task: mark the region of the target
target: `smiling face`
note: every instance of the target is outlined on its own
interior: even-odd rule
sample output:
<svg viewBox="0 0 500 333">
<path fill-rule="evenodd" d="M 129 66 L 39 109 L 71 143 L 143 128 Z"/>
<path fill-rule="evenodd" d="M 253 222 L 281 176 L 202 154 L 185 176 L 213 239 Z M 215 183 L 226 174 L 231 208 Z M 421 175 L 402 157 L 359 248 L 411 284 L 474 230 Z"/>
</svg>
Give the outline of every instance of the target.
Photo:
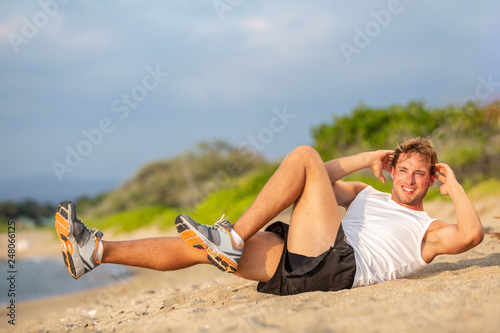
<svg viewBox="0 0 500 333">
<path fill-rule="evenodd" d="M 423 199 L 427 192 L 429 187 L 433 185 L 434 181 L 434 177 L 430 172 L 430 161 L 418 153 L 409 153 L 407 154 L 402 154 L 399 158 L 396 165 L 392 168 L 391 176 L 393 180 L 392 193 L 392 200 L 399 204 L 411 209 L 423 211 Z"/>
</svg>

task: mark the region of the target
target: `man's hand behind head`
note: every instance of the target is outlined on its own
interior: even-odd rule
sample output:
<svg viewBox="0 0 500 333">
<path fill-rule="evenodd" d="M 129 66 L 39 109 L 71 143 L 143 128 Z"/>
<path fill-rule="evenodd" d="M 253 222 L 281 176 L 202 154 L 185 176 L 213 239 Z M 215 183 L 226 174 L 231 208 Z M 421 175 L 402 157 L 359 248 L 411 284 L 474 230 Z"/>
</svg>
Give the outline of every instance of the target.
<svg viewBox="0 0 500 333">
<path fill-rule="evenodd" d="M 390 172 L 392 169 L 393 158 L 394 152 L 393 150 L 378 150 L 376 151 L 370 152 L 370 156 L 372 160 L 370 164 L 370 168 L 372 169 L 374 175 L 384 183 L 386 181 L 382 171 L 385 170 Z"/>
<path fill-rule="evenodd" d="M 438 163 L 434 166 L 436 166 L 436 173 L 434 177 L 443 183 L 440 187 L 440 191 L 442 195 L 449 195 L 453 188 L 459 184 L 452 169 L 448 165 L 444 163 Z"/>
</svg>

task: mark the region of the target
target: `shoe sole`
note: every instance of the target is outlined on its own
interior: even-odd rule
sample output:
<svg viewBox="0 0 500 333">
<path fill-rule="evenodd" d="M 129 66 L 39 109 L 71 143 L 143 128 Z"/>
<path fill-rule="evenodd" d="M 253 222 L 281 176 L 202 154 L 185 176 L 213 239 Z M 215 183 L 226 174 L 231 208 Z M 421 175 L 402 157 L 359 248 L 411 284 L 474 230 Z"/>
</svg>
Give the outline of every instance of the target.
<svg viewBox="0 0 500 333">
<path fill-rule="evenodd" d="M 191 226 L 189 223 L 184 221 L 181 216 L 177 216 L 175 224 L 178 232 L 183 239 L 188 244 L 196 248 L 205 250 L 207 254 L 207 259 L 215 266 L 219 269 L 224 272 L 231 273 L 235 273 L 237 268 L 237 264 L 231 259 L 216 249 L 218 248 L 210 245 L 211 242 L 203 235 L 193 228 Z"/>
<path fill-rule="evenodd" d="M 59 205 L 55 215 L 55 225 L 59 239 L 61 244 L 63 260 L 70 274 L 76 279 L 78 278 L 73 260 L 73 255 L 74 251 L 79 252 L 74 247 L 70 239 L 73 238 L 72 233 L 72 221 L 70 224 L 70 218 L 68 214 L 69 207 L 72 203 L 68 201 L 64 201 Z"/>
</svg>

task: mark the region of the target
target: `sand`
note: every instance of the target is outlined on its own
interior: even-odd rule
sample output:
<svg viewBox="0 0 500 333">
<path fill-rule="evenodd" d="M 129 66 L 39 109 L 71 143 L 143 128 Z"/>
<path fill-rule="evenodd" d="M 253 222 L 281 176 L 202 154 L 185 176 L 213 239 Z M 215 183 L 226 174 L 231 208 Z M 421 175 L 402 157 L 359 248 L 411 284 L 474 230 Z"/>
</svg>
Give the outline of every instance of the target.
<svg viewBox="0 0 500 333">
<path fill-rule="evenodd" d="M 132 279 L 94 290 L 18 304 L 15 330 L 7 321 L 4 308 L 1 313 L 1 332 L 177 332 L 278 332 L 282 331 L 307 332 L 500 332 L 500 219 L 493 218 L 500 215 L 499 198 L 484 198 L 475 202 L 487 232 L 484 241 L 474 249 L 456 256 L 440 256 L 420 273 L 405 279 L 391 281 L 381 284 L 336 292 L 315 292 L 283 297 L 257 293 L 256 283 L 225 274 L 206 264 L 175 272 L 159 272 L 143 269 L 133 269 L 136 273 Z M 52 234 L 45 234 L 40 238 L 24 232 L 29 244 L 19 255 L 60 255 L 57 239 Z M 454 222 L 454 209 L 450 202 L 437 202 L 425 204 L 429 215 Z M 112 235 L 119 239 L 159 236 L 156 230 L 142 230 L 132 235 Z"/>
</svg>

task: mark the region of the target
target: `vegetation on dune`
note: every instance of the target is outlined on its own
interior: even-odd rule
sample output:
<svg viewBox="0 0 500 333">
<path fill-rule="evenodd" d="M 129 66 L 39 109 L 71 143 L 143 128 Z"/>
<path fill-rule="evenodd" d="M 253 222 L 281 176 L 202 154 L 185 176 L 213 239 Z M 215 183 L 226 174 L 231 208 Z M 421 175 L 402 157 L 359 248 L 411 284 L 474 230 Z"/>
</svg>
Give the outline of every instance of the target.
<svg viewBox="0 0 500 333">
<path fill-rule="evenodd" d="M 130 209 L 105 215 L 99 214 L 92 214 L 85 218 L 87 224 L 103 229 L 112 228 L 117 231 L 130 231 L 142 226 L 147 226 L 154 225 L 160 228 L 168 228 L 173 226 L 176 216 L 180 214 L 188 214 L 202 223 L 207 224 L 213 224 L 224 214 L 233 222 L 243 214 L 251 204 L 268 178 L 273 174 L 278 165 L 264 163 L 259 169 L 245 176 L 237 178 L 227 186 L 219 190 L 213 192 L 207 195 L 204 200 L 193 206 L 180 207 L 148 206 Z"/>
<path fill-rule="evenodd" d="M 179 213 L 181 212 L 175 209 L 158 206 L 151 206 L 149 207 L 137 208 L 105 215 L 91 215 L 84 218 L 85 223 L 94 227 L 104 230 L 111 228 L 117 232 L 128 232 L 140 227 L 146 227 L 154 224 L 157 227 L 168 227 L 172 226 L 172 222 Z M 164 224 L 167 220 L 171 223 L 168 225 Z"/>
<path fill-rule="evenodd" d="M 386 108 L 372 108 L 361 104 L 348 115 L 334 117 L 331 123 L 321 124 L 311 130 L 315 147 L 325 160 L 375 149 L 387 149 L 395 146 L 406 138 L 421 136 L 433 139 L 441 161 L 449 163 L 467 187 L 472 189 L 473 196 L 486 192 L 490 195 L 498 194 L 497 186 L 500 179 L 500 104 L 496 103 L 483 108 L 471 103 L 466 105 L 432 109 L 421 102 L 413 101 L 405 105 L 393 105 Z M 110 195 L 107 200 L 125 199 L 124 203 L 134 202 L 137 207 L 148 206 L 150 201 L 144 197 L 159 198 L 169 192 L 162 192 L 145 194 L 144 190 L 154 191 L 154 186 L 144 189 L 150 184 L 156 184 L 158 188 L 169 187 L 182 195 L 174 198 L 170 201 L 151 201 L 156 204 L 163 203 L 164 208 L 148 220 L 164 226 L 172 225 L 176 215 L 181 212 L 189 214 L 203 223 L 214 223 L 223 212 L 235 221 L 251 204 L 262 187 L 277 167 L 278 163 L 271 164 L 260 157 L 251 160 L 251 164 L 240 173 L 229 178 L 217 173 L 226 170 L 229 162 L 229 152 L 239 157 L 238 163 L 245 164 L 249 154 L 242 153 L 236 154 L 233 147 L 219 142 L 201 145 L 202 149 L 189 155 L 190 163 L 183 163 L 182 157 L 145 166 L 135 178 Z M 383 191 L 391 191 L 391 181 L 384 184 L 372 176 L 368 169 L 349 176 L 345 180 L 363 181 Z M 119 223 L 133 227 L 133 221 L 142 210 L 137 211 L 133 209 L 124 213 L 118 213 L 108 220 L 108 225 Z M 189 184 L 204 184 L 209 191 L 188 192 Z M 427 199 L 441 197 L 438 185 L 428 191 Z"/>
<path fill-rule="evenodd" d="M 95 205 L 88 205 L 87 209 L 99 214 L 104 214 L 150 206 L 159 206 L 177 208 L 193 207 L 214 192 L 230 187 L 239 178 L 257 169 L 266 162 L 262 157 L 246 150 L 241 150 L 223 141 L 199 143 L 195 150 L 180 155 L 171 159 L 150 163 L 141 168 L 135 176 L 118 188 L 99 200 Z"/>
<path fill-rule="evenodd" d="M 462 181 L 474 182 L 493 177 L 498 179 L 500 172 L 500 101 L 485 107 L 472 103 L 461 106 L 454 105 L 444 108 L 430 108 L 421 102 L 413 101 L 405 105 L 393 105 L 387 108 L 372 108 L 362 104 L 355 108 L 350 115 L 340 116 L 334 116 L 332 122 L 322 124 L 312 129 L 315 147 L 325 160 L 370 150 L 395 148 L 398 143 L 402 143 L 405 138 L 418 137 L 427 137 L 433 141 L 440 161 L 449 164 Z"/>
<path fill-rule="evenodd" d="M 223 141 L 213 141 L 199 144 L 194 150 L 173 158 L 148 164 L 141 168 L 134 177 L 113 191 L 93 198 L 83 197 L 77 201 L 79 216 L 92 226 L 105 229 L 110 228 L 120 231 L 129 231 L 142 226 L 153 225 L 166 228 L 172 226 L 176 216 L 181 213 L 186 213 L 203 223 L 213 223 L 224 213 L 234 222 L 250 206 L 260 190 L 279 165 L 279 161 L 271 163 L 250 150 L 241 150 Z M 452 105 L 445 108 L 431 108 L 419 101 L 413 101 L 403 105 L 392 105 L 386 108 L 375 108 L 360 104 L 348 115 L 334 116 L 331 122 L 318 125 L 312 129 L 313 144 L 325 160 L 377 149 L 391 149 L 406 138 L 421 136 L 433 140 L 440 160 L 450 165 L 466 188 L 470 189 L 471 196 L 498 195 L 500 182 L 500 101 L 484 107 L 471 103 L 461 106 Z M 6 223 L 20 214 L 37 217 L 49 208 L 30 201 L 18 204 L 6 203 L 0 204 L 0 222 Z M 384 184 L 372 176 L 370 170 L 363 170 L 347 177 L 346 180 L 362 181 L 388 193 L 391 189 L 391 181 Z M 438 185 L 429 190 L 427 198 L 440 197 Z"/>
<path fill-rule="evenodd" d="M 12 220 L 27 219 L 31 220 L 34 224 L 38 226 L 43 224 L 43 219 L 54 214 L 54 205 L 49 203 L 41 204 L 33 200 L 30 199 L 19 202 L 8 201 L 0 203 L 0 225 L 7 225 L 8 222 Z M 3 230 L 7 230 L 6 228 Z"/>
<path fill-rule="evenodd" d="M 277 168 L 279 164 L 271 164 L 265 163 L 257 171 L 247 176 L 239 178 L 231 187 L 215 192 L 209 196 L 203 201 L 199 203 L 191 213 L 192 217 L 209 224 L 217 221 L 223 213 L 228 216 L 233 223 L 238 218 L 248 209 L 266 182 L 272 175 Z"/>
</svg>

